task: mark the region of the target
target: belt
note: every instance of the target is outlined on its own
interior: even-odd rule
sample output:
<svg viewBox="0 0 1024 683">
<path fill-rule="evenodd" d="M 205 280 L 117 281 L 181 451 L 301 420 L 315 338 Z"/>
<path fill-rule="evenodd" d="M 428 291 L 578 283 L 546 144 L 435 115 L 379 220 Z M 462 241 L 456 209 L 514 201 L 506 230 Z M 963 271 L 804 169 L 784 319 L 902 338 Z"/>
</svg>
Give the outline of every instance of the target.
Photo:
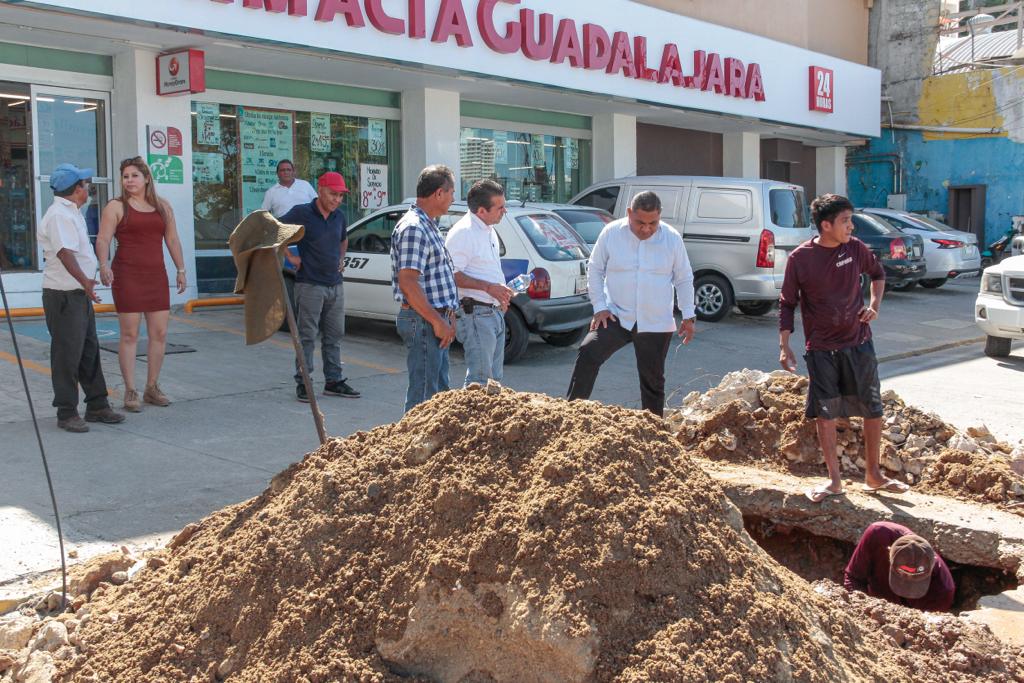
<svg viewBox="0 0 1024 683">
<path fill-rule="evenodd" d="M 455 309 L 448 307 L 434 307 L 434 310 L 439 313 L 443 317 L 449 317 L 453 313 Z M 399 307 L 403 310 L 414 310 L 410 305 L 406 303 L 402 303 Z"/>
<path fill-rule="evenodd" d="M 466 313 L 472 313 L 473 309 L 477 307 L 484 307 L 494 309 L 498 308 L 493 304 L 487 303 L 467 297 L 460 300 L 460 305 Z"/>
</svg>

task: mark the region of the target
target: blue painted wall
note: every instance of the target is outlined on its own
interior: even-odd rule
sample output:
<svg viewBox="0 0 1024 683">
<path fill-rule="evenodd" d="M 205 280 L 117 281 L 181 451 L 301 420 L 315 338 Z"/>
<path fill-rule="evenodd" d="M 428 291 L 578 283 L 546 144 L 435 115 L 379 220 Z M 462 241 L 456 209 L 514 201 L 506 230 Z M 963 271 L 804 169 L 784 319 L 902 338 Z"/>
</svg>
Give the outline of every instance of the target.
<svg viewBox="0 0 1024 683">
<path fill-rule="evenodd" d="M 944 215 L 948 212 L 948 185 L 986 184 L 985 245 L 989 244 L 1004 233 L 1012 224 L 1011 216 L 1024 214 L 1024 146 L 1007 138 L 965 138 L 948 140 L 925 141 L 920 131 L 883 131 L 882 137 L 872 140 L 868 147 L 848 150 L 848 193 L 855 206 L 884 207 L 893 186 L 893 169 L 890 163 L 852 164 L 859 156 L 900 152 L 903 158 L 904 191 L 907 195 L 907 209 L 916 212 L 936 211 Z"/>
</svg>

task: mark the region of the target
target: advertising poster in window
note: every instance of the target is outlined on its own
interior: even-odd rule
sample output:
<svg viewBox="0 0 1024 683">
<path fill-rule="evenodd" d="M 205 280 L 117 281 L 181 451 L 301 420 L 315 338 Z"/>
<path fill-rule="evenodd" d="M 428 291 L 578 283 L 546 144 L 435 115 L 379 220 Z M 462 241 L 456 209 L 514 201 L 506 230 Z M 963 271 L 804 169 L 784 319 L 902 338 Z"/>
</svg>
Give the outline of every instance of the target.
<svg viewBox="0 0 1024 683">
<path fill-rule="evenodd" d="M 193 152 L 193 183 L 219 184 L 224 182 L 224 158 L 222 154 L 218 153 L 209 153 Z"/>
<path fill-rule="evenodd" d="M 534 168 L 546 165 L 544 141 L 544 136 L 535 134 L 531 136 L 531 156 L 530 163 Z"/>
<path fill-rule="evenodd" d="M 381 119 L 368 119 L 368 154 L 371 156 L 387 156 L 386 121 Z"/>
<path fill-rule="evenodd" d="M 569 169 L 575 170 L 579 168 L 579 150 L 576 139 L 572 138 L 563 138 L 564 144 L 565 165 Z"/>
<path fill-rule="evenodd" d="M 219 104 L 195 102 L 196 114 L 196 138 L 199 145 L 219 146 L 221 142 L 221 133 L 219 109 Z"/>
<path fill-rule="evenodd" d="M 360 209 L 376 209 L 388 205 L 388 166 L 379 164 L 360 164 Z"/>
<path fill-rule="evenodd" d="M 276 167 L 278 159 L 293 158 L 293 115 L 287 112 L 246 109 L 239 107 L 242 182 L 241 187 L 243 216 L 261 208 L 265 192 L 277 182 Z"/>
<path fill-rule="evenodd" d="M 495 155 L 494 160 L 496 165 L 503 165 L 508 164 L 508 133 L 505 131 L 494 131 L 494 138 Z"/>
<path fill-rule="evenodd" d="M 319 153 L 330 153 L 331 149 L 331 137 L 330 114 L 323 114 L 311 113 L 310 118 L 310 147 L 312 152 Z"/>
</svg>

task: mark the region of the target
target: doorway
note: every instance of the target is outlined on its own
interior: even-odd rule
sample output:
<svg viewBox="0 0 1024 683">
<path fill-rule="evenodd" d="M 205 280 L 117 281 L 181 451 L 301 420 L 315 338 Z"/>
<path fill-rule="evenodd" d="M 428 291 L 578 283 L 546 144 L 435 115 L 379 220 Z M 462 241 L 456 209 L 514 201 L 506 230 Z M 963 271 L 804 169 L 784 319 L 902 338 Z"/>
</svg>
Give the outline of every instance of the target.
<svg viewBox="0 0 1024 683">
<path fill-rule="evenodd" d="M 985 236 L 985 207 L 986 185 L 949 186 L 949 207 L 947 221 L 950 226 L 963 231 L 972 233 L 977 236 L 979 245 L 988 245 Z"/>
</svg>

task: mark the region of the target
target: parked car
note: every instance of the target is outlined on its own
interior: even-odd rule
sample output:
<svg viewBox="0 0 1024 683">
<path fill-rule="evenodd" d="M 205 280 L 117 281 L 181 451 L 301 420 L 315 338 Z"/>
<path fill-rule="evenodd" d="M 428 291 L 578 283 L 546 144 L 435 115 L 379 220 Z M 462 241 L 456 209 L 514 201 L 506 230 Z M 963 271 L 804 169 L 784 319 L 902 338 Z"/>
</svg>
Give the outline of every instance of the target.
<svg viewBox="0 0 1024 683">
<path fill-rule="evenodd" d="M 506 326 L 505 362 L 512 363 L 526 351 L 530 333 L 534 333 L 553 346 L 568 346 L 577 342 L 587 333 L 593 312 L 587 291 L 586 266 L 590 250 L 580 236 L 558 215 L 546 209 L 510 206 L 506 214 L 495 227 L 499 238 L 501 263 L 506 282 L 523 273 L 532 273 L 533 279 L 527 292 L 515 295 L 505 316 Z M 386 206 L 348 227 L 349 246 L 345 259 L 345 300 L 346 316 L 395 321 L 400 306 L 392 297 L 390 244 L 392 232 L 410 204 Z M 442 233 L 446 233 L 468 210 L 464 202 L 457 202 L 439 221 Z M 295 279 L 286 261 L 285 268 L 286 281 Z"/>
<path fill-rule="evenodd" d="M 861 212 L 854 212 L 853 217 L 854 228 L 853 235 L 865 243 L 878 258 L 885 271 L 887 287 L 898 290 L 909 290 L 926 275 L 927 269 L 924 253 L 923 240 L 920 235 L 905 234 L 882 218 Z"/>
<path fill-rule="evenodd" d="M 604 227 L 615 219 L 609 212 L 601 208 L 579 205 L 532 202 L 527 202 L 522 206 L 547 209 L 556 213 L 572 226 L 588 245 L 592 249 Z"/>
<path fill-rule="evenodd" d="M 892 225 L 905 233 L 921 235 L 923 241 L 927 272 L 919 282 L 922 287 L 929 288 L 941 287 L 949 279 L 964 275 L 975 275 L 981 272 L 981 256 L 978 246 L 977 236 L 972 233 L 957 230 L 929 217 L 891 209 L 875 208 L 863 208 L 862 212 L 882 218 Z"/>
<path fill-rule="evenodd" d="M 1006 357 L 1010 352 L 1012 340 L 1024 339 L 1024 256 L 1013 256 L 987 268 L 982 272 L 980 289 L 975 306 L 975 321 L 986 335 L 985 354 L 992 357 Z"/>
<path fill-rule="evenodd" d="M 611 180 L 592 185 L 571 200 L 572 204 L 603 209 L 617 218 L 623 217 L 631 198 L 641 191 L 650 190 L 658 194 L 663 204 L 662 219 L 680 232 L 684 239 L 695 277 L 696 314 L 699 319 L 712 322 L 723 319 L 735 305 L 746 315 L 762 315 L 771 310 L 779 297 L 789 252 L 814 235 L 802 187 L 777 181 L 693 176 L 640 176 Z"/>
</svg>

